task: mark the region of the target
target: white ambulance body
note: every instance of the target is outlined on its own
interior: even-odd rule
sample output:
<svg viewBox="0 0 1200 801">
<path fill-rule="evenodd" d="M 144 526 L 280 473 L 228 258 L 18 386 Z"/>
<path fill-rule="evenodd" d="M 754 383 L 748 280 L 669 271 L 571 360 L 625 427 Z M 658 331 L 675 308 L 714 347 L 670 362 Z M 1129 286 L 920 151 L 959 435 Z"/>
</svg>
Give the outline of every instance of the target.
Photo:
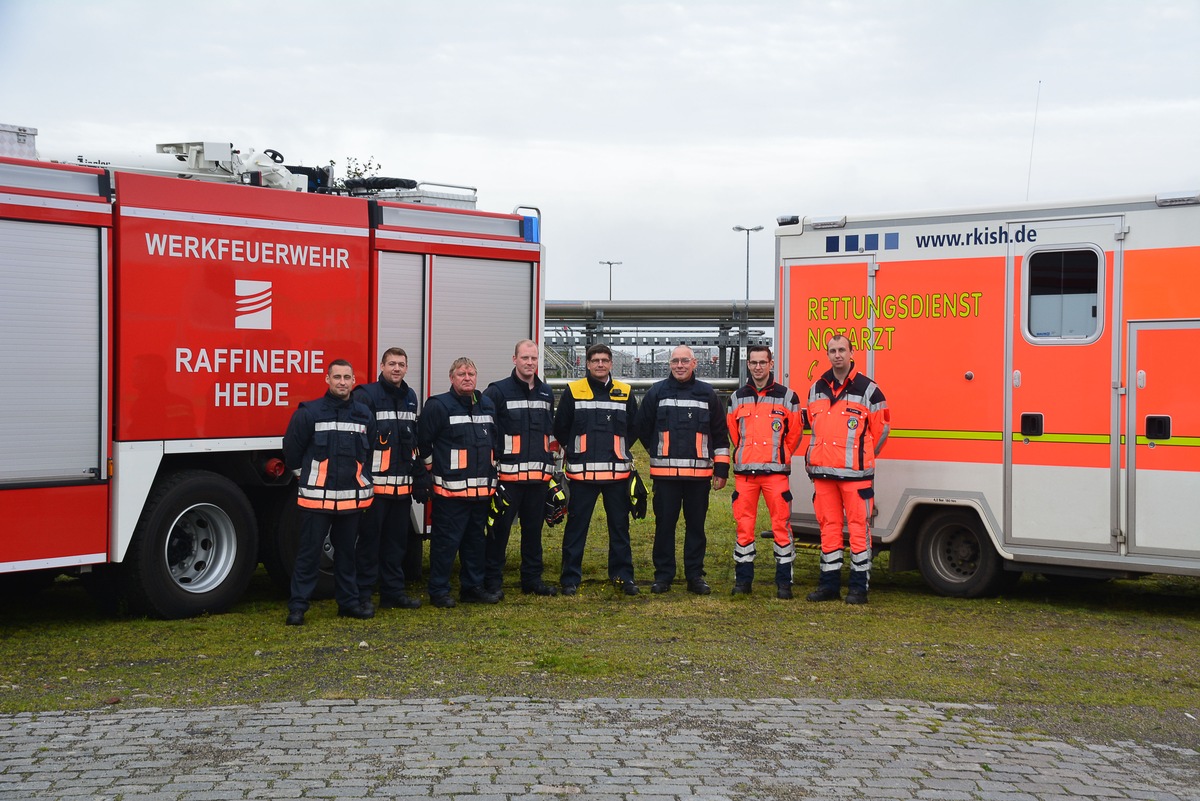
<svg viewBox="0 0 1200 801">
<path fill-rule="evenodd" d="M 888 398 L 892 430 L 876 467 L 875 543 L 890 550 L 892 569 L 919 569 L 932 588 L 947 595 L 975 596 L 996 592 L 1024 571 L 1094 577 L 1157 572 L 1200 576 L 1200 527 L 1191 502 L 1200 497 L 1200 384 L 1192 361 L 1200 357 L 1200 195 L 1176 193 L 1131 200 L 864 217 L 779 218 L 777 241 L 777 363 L 781 379 L 804 397 L 813 380 L 829 367 L 824 350 L 832 333 L 850 337 L 858 368 L 874 378 Z M 793 469 L 793 527 L 808 535 L 816 530 L 811 487 L 799 453 Z"/>
<path fill-rule="evenodd" d="M 214 161 L 184 142 L 174 177 L 0 156 L 0 521 L 0 581 L 21 574 L 82 573 L 129 599 L 134 608 L 169 618 L 219 610 L 238 600 L 261 558 L 274 573 L 289 572 L 296 548 L 291 476 L 281 461 L 281 437 L 297 403 L 325 393 L 324 370 L 337 357 L 351 360 L 359 383 L 376 381 L 382 350 L 398 344 L 410 354 L 407 380 L 421 399 L 448 388 L 447 369 L 456 356 L 471 356 L 485 381 L 509 374 L 513 344 L 523 338 L 542 340 L 544 281 L 539 216 L 432 206 L 420 192 L 401 200 L 300 192 L 309 180 L 267 160 L 220 174 L 232 148 Z"/>
</svg>

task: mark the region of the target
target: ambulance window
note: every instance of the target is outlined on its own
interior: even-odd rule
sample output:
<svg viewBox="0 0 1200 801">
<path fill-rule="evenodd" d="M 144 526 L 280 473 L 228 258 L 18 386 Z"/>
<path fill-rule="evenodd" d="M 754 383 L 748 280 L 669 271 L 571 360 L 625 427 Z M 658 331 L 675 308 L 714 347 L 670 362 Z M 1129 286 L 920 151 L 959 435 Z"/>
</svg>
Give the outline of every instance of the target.
<svg viewBox="0 0 1200 801">
<path fill-rule="evenodd" d="M 1093 338 L 1099 331 L 1098 303 L 1101 279 L 1099 254 L 1092 250 L 1063 250 L 1059 251 L 1039 251 L 1028 256 L 1027 311 L 1027 332 L 1030 337 L 1040 339 L 1065 339 L 1076 340 Z"/>
</svg>

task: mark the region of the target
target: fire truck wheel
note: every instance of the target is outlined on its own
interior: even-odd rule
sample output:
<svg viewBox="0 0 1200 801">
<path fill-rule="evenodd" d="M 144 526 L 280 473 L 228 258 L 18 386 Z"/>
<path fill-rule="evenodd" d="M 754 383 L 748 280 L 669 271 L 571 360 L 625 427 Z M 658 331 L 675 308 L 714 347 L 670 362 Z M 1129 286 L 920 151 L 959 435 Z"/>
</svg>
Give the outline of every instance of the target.
<svg viewBox="0 0 1200 801">
<path fill-rule="evenodd" d="M 290 591 L 291 578 L 299 546 L 300 520 L 294 490 L 281 506 L 273 529 L 264 531 L 263 550 L 263 563 L 276 586 L 285 593 Z M 333 549 L 330 539 L 327 535 L 324 541 L 319 565 L 318 582 L 312 596 L 314 600 L 334 598 Z"/>
<path fill-rule="evenodd" d="M 931 515 L 919 531 L 917 542 L 917 558 L 920 571 L 927 584 L 936 592 L 944 596 L 971 598 L 995 594 L 1008 584 L 1008 578 L 1020 578 L 1020 573 L 1006 574 L 1002 559 L 995 550 L 977 515 L 973 511 L 959 510 L 944 510 Z"/>
<path fill-rule="evenodd" d="M 124 587 L 131 609 L 169 619 L 225 610 L 242 596 L 257 565 L 257 531 L 253 510 L 241 489 L 225 477 L 206 471 L 184 471 L 168 477 L 154 489 L 135 531 L 124 561 Z"/>
</svg>

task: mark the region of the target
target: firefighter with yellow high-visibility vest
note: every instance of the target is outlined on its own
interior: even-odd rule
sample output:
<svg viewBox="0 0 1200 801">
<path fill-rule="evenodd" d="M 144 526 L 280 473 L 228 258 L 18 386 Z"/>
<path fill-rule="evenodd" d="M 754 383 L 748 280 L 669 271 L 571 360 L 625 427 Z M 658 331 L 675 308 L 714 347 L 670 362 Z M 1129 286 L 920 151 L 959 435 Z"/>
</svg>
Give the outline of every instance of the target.
<svg viewBox="0 0 1200 801">
<path fill-rule="evenodd" d="M 634 468 L 630 450 L 636 439 L 635 423 L 637 404 L 629 384 L 611 377 L 613 361 L 611 348 L 602 342 L 588 346 L 585 356 L 587 375 L 571 383 L 560 399 L 554 422 L 554 435 L 564 452 L 564 471 L 569 483 L 568 511 L 562 541 L 561 593 L 569 596 L 577 594 L 582 577 L 582 562 L 591 518 L 598 500 L 603 499 L 609 536 L 608 576 L 618 590 L 629 596 L 637 595 L 629 529 L 630 502 L 629 481 Z"/>
</svg>

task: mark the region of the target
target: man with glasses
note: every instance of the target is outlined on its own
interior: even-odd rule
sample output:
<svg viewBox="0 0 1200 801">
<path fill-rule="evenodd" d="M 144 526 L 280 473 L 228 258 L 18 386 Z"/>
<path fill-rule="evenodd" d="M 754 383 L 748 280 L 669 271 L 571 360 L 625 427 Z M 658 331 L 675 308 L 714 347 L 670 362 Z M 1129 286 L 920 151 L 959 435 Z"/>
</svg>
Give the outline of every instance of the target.
<svg viewBox="0 0 1200 801">
<path fill-rule="evenodd" d="M 724 407 L 712 386 L 695 378 L 696 362 L 692 348 L 681 344 L 671 352 L 670 376 L 652 386 L 644 397 L 638 416 L 638 435 L 650 456 L 650 472 L 654 482 L 653 506 L 656 519 L 653 552 L 655 575 L 651 591 L 657 594 L 668 592 L 676 574 L 675 540 L 677 524 L 681 510 L 685 521 L 683 552 L 684 571 L 688 592 L 706 596 L 712 589 L 705 580 L 704 561 L 707 541 L 705 528 L 710 486 L 720 490 L 726 485 L 729 467 L 728 432 Z"/>
<path fill-rule="evenodd" d="M 634 424 L 637 406 L 629 384 L 611 378 L 612 350 L 605 344 L 593 344 L 586 351 L 587 376 L 570 384 L 560 401 L 554 422 L 554 436 L 564 450 L 564 470 L 570 490 L 562 548 L 561 591 L 563 595 L 576 595 L 582 578 L 582 559 L 591 518 L 597 499 L 603 496 L 609 535 L 608 574 L 614 585 L 626 595 L 637 595 L 639 590 L 634 580 L 629 528 L 630 503 L 628 485 L 632 469 L 630 448 L 635 438 Z"/>
<path fill-rule="evenodd" d="M 732 502 L 737 531 L 734 550 L 735 572 L 733 595 L 750 594 L 754 575 L 756 524 L 759 496 L 764 498 L 771 521 L 776 568 L 775 577 L 778 599 L 792 599 L 792 568 L 795 552 L 790 523 L 792 495 L 789 488 L 792 457 L 801 442 L 803 428 L 800 402 L 796 392 L 774 381 L 772 352 L 765 344 L 748 347 L 747 363 L 750 379 L 734 393 L 727 419 L 730 439 L 735 486 Z"/>
</svg>

